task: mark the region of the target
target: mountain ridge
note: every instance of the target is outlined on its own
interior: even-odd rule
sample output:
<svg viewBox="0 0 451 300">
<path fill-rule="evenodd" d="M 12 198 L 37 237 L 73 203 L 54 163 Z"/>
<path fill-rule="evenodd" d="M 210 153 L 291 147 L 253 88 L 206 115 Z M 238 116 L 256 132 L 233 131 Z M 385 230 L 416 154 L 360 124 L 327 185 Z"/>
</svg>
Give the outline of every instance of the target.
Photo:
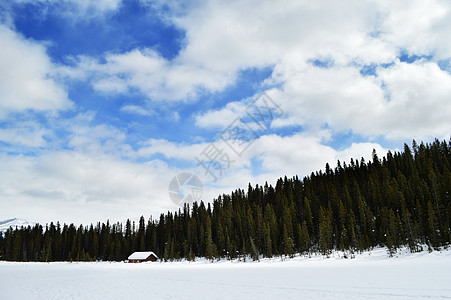
<svg viewBox="0 0 451 300">
<path fill-rule="evenodd" d="M 0 221 L 0 232 L 5 233 L 11 226 L 14 230 L 17 226 L 17 228 L 24 226 L 25 227 L 30 226 L 32 227 L 36 224 L 33 222 L 29 222 L 28 220 L 21 218 L 17 218 L 15 217 L 13 218 Z"/>
</svg>

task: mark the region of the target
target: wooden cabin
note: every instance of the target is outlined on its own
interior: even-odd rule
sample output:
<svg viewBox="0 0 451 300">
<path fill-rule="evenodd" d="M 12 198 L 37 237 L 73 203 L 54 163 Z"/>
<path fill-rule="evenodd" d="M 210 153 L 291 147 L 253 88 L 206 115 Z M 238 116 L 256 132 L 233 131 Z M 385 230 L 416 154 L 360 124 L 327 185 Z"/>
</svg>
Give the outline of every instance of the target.
<svg viewBox="0 0 451 300">
<path fill-rule="evenodd" d="M 137 263 L 146 262 L 151 261 L 149 262 L 154 262 L 158 260 L 158 257 L 154 252 L 150 251 L 145 251 L 141 252 L 135 252 L 128 257 L 128 262 L 131 263 Z"/>
</svg>

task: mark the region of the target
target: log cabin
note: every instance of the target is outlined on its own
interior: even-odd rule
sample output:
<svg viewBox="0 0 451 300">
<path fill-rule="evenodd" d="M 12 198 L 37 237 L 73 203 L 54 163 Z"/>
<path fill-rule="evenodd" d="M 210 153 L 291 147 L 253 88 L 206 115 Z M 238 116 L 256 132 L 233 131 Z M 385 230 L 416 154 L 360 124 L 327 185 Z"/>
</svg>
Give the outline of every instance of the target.
<svg viewBox="0 0 451 300">
<path fill-rule="evenodd" d="M 144 251 L 142 252 L 135 252 L 131 254 L 128 258 L 128 262 L 131 263 L 137 263 L 146 262 L 151 261 L 149 262 L 154 262 L 158 260 L 158 257 L 154 252 L 150 251 Z"/>
</svg>

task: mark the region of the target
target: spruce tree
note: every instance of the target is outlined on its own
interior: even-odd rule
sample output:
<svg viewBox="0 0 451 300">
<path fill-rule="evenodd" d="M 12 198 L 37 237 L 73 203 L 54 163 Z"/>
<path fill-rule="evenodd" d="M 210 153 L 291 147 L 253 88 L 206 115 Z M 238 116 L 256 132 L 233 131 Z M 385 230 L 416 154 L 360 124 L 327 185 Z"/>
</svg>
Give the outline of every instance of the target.
<svg viewBox="0 0 451 300">
<path fill-rule="evenodd" d="M 205 230 L 205 247 L 206 251 L 205 256 L 212 261 L 216 254 L 216 248 L 214 244 L 212 239 L 211 224 L 211 220 L 210 216 L 207 216 Z"/>
<path fill-rule="evenodd" d="M 300 245 L 300 249 L 299 249 L 301 253 L 306 253 L 310 251 L 310 239 L 307 227 L 306 221 L 304 220 L 301 227 Z"/>
</svg>

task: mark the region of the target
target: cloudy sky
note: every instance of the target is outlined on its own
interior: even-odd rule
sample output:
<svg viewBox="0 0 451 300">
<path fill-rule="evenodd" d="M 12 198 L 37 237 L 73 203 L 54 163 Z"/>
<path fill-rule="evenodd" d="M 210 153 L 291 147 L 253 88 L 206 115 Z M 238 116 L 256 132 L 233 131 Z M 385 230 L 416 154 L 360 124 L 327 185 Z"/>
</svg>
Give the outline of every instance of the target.
<svg viewBox="0 0 451 300">
<path fill-rule="evenodd" d="M 168 184 L 180 172 L 192 172 L 200 178 L 204 187 L 202 199 L 207 200 L 248 184 L 273 183 L 280 176 L 306 175 L 323 168 L 328 161 L 334 168 L 338 159 L 349 163 L 350 157 L 370 159 L 373 147 L 382 156 L 389 150 L 402 149 L 404 142 L 449 139 L 451 131 L 451 2 L 442 0 L 251 1 L 193 1 L 189 3 L 140 0 L 59 0 L 0 0 L 0 220 L 17 217 L 43 223 L 51 221 L 76 222 L 117 221 L 174 210 L 179 207 L 168 196 Z M 266 111 L 266 126 L 256 129 L 248 110 L 263 92 L 264 101 L 275 109 Z M 234 144 L 227 143 L 221 138 L 231 129 L 255 129 L 251 138 L 234 140 Z M 247 146 L 236 152 L 230 145 Z"/>
</svg>

